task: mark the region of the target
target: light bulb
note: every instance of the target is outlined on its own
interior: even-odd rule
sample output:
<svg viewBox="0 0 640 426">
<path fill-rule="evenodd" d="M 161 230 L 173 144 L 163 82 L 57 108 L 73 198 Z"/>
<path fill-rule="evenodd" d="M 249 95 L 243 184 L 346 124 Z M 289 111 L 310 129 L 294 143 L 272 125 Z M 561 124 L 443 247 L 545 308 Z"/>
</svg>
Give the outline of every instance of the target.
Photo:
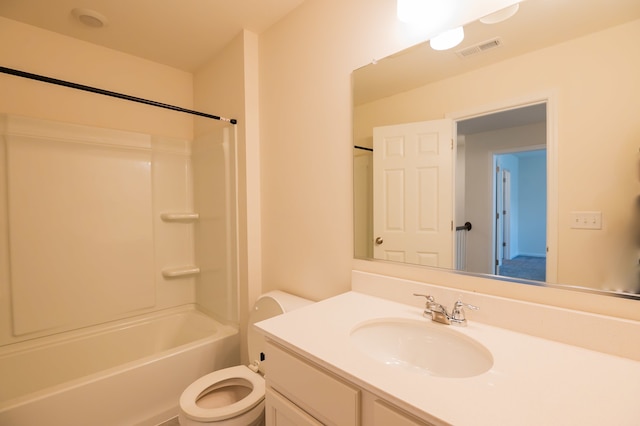
<svg viewBox="0 0 640 426">
<path fill-rule="evenodd" d="M 446 50 L 452 48 L 456 46 L 462 42 L 464 38 L 464 32 L 463 27 L 459 27 L 446 31 L 434 37 L 430 40 L 430 45 L 432 49 L 437 50 Z"/>
<path fill-rule="evenodd" d="M 493 24 L 501 22 L 508 19 L 514 15 L 519 9 L 519 3 L 515 4 L 488 15 L 484 17 L 479 19 L 480 22 L 487 24 Z"/>
<path fill-rule="evenodd" d="M 407 24 L 420 26 L 429 30 L 440 27 L 451 19 L 455 10 L 455 2 L 436 0 L 397 0 L 397 19 Z"/>
</svg>

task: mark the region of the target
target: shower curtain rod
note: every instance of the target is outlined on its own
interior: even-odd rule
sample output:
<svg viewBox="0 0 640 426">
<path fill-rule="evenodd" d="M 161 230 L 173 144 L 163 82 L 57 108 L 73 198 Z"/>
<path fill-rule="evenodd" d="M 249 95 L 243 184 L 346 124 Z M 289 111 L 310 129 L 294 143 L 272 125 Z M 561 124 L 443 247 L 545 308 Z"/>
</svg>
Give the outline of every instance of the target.
<svg viewBox="0 0 640 426">
<path fill-rule="evenodd" d="M 149 105 L 208 118 L 228 122 L 235 125 L 238 121 L 235 119 L 230 119 L 180 107 L 120 93 L 80 84 L 53 78 L 18 70 L 0 66 L 0 72 L 12 75 L 67 87 L 90 92 Z"/>
</svg>

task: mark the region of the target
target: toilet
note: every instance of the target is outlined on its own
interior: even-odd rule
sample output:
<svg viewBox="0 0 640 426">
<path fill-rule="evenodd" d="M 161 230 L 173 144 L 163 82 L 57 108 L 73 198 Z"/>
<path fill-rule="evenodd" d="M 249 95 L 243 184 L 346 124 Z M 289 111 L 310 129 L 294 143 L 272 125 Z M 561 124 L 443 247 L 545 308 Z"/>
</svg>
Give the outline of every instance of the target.
<svg viewBox="0 0 640 426">
<path fill-rule="evenodd" d="M 179 401 L 179 422 L 181 426 L 191 426 L 209 424 L 220 426 L 256 426 L 264 424 L 264 401 L 265 395 L 264 366 L 260 363 L 265 344 L 265 338 L 252 327 L 255 323 L 310 304 L 311 301 L 280 291 L 271 291 L 259 297 L 249 315 L 247 334 L 250 366 L 239 365 L 212 372 L 194 381 L 182 394 Z"/>
</svg>

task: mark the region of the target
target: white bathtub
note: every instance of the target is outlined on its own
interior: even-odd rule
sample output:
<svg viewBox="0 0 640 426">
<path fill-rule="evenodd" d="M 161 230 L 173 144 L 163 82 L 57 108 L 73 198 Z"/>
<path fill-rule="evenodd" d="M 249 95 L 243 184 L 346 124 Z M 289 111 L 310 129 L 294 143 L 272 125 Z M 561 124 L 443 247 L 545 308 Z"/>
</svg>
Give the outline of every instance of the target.
<svg viewBox="0 0 640 426">
<path fill-rule="evenodd" d="M 237 328 L 220 324 L 192 308 L 184 308 L 95 328 L 13 345 L 0 349 L 0 426 L 61 425 L 69 426 L 80 425 L 105 426 L 128 425 L 155 425 L 176 415 L 179 396 L 184 389 L 197 378 L 209 372 L 239 363 L 239 337 Z"/>
</svg>

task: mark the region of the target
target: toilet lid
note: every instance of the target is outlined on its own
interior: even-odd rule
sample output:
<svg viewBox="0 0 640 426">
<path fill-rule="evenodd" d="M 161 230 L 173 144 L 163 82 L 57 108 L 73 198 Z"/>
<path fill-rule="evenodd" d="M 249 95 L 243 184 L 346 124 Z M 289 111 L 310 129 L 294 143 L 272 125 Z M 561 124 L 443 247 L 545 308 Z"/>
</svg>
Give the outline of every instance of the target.
<svg viewBox="0 0 640 426">
<path fill-rule="evenodd" d="M 202 377 L 191 384 L 182 394 L 180 398 L 180 407 L 182 411 L 188 418 L 198 421 L 217 421 L 227 419 L 238 415 L 249 410 L 260 403 L 264 399 L 265 393 L 265 382 L 262 376 L 250 370 L 247 366 L 241 365 L 220 370 L 213 372 Z M 217 408 L 202 408 L 197 405 L 197 401 L 206 390 L 218 383 L 239 378 L 239 381 L 246 381 L 252 389 L 248 395 L 235 403 L 225 406 Z"/>
</svg>

